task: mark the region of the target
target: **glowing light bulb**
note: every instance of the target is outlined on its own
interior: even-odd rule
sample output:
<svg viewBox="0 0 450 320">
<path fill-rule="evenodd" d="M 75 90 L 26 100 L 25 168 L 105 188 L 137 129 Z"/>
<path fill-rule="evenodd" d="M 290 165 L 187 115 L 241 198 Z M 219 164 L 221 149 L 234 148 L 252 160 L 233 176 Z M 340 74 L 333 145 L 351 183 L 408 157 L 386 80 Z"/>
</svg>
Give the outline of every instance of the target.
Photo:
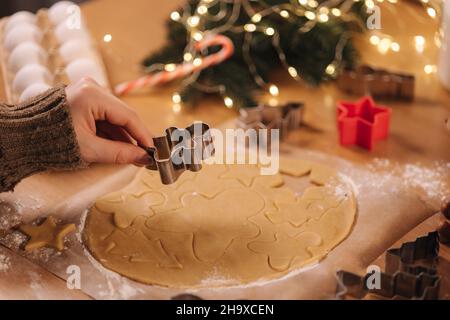
<svg viewBox="0 0 450 320">
<path fill-rule="evenodd" d="M 369 9 L 373 9 L 375 6 L 375 4 L 373 0 L 366 0 L 365 3 L 366 7 Z"/>
<path fill-rule="evenodd" d="M 316 17 L 315 13 L 311 11 L 306 11 L 304 14 L 305 17 L 310 20 L 314 20 Z"/>
<path fill-rule="evenodd" d="M 172 107 L 173 112 L 175 113 L 179 113 L 181 110 L 181 105 L 179 104 L 173 104 Z"/>
<path fill-rule="evenodd" d="M 392 42 L 391 45 L 391 50 L 395 52 L 399 52 L 400 50 L 400 45 L 396 42 Z"/>
<path fill-rule="evenodd" d="M 316 8 L 318 6 L 318 2 L 315 0 L 308 0 L 307 3 L 308 6 L 312 8 Z"/>
<path fill-rule="evenodd" d="M 187 24 L 191 27 L 197 27 L 199 25 L 200 19 L 198 16 L 195 15 L 190 17 L 187 20 Z"/>
<path fill-rule="evenodd" d="M 261 14 L 257 13 L 253 15 L 251 19 L 252 22 L 256 23 L 260 22 L 262 18 Z"/>
<path fill-rule="evenodd" d="M 276 85 L 272 84 L 273 85 L 270 85 L 269 89 L 269 93 L 273 96 L 278 96 L 279 94 L 279 89 Z"/>
<path fill-rule="evenodd" d="M 320 7 L 319 9 L 319 13 L 324 14 L 328 14 L 329 12 L 329 8 L 325 7 Z"/>
<path fill-rule="evenodd" d="M 336 66 L 334 64 L 330 64 L 326 67 L 325 71 L 328 75 L 332 75 L 334 74 L 336 70 Z"/>
<path fill-rule="evenodd" d="M 197 67 L 201 65 L 202 63 L 202 59 L 200 58 L 195 58 L 193 61 L 193 65 Z"/>
<path fill-rule="evenodd" d="M 298 76 L 298 72 L 297 71 L 294 67 L 290 66 L 289 68 L 288 66 L 288 71 L 291 76 L 291 77 L 296 78 Z"/>
<path fill-rule="evenodd" d="M 290 15 L 288 11 L 286 10 L 281 10 L 279 14 L 280 14 L 280 16 L 287 19 L 287 17 L 288 19 Z"/>
<path fill-rule="evenodd" d="M 331 11 L 332 14 L 337 17 L 341 16 L 341 10 L 337 8 L 333 8 Z"/>
<path fill-rule="evenodd" d="M 187 62 L 191 61 L 193 58 L 192 54 L 190 52 L 186 52 L 183 56 L 183 60 Z"/>
<path fill-rule="evenodd" d="M 299 4 L 305 6 L 306 4 L 307 6 L 308 0 L 298 0 Z"/>
<path fill-rule="evenodd" d="M 107 43 L 111 42 L 112 40 L 112 35 L 110 34 L 105 34 L 103 38 L 103 41 Z"/>
<path fill-rule="evenodd" d="M 265 32 L 266 35 L 271 36 L 275 34 L 275 29 L 271 27 L 267 27 L 269 28 L 266 28 L 264 32 Z"/>
<path fill-rule="evenodd" d="M 256 26 L 253 24 L 245 24 L 244 26 L 244 30 L 248 32 L 254 32 L 256 30 Z"/>
<path fill-rule="evenodd" d="M 208 13 L 208 8 L 204 5 L 200 5 L 197 9 L 197 13 L 201 15 L 204 15 Z"/>
<path fill-rule="evenodd" d="M 172 102 L 175 104 L 180 104 L 181 102 L 181 98 L 180 94 L 176 92 L 176 94 L 175 92 L 172 96 Z"/>
<path fill-rule="evenodd" d="M 174 21 L 179 21 L 181 17 L 180 13 L 176 11 L 174 11 L 170 14 L 170 18 Z"/>
<path fill-rule="evenodd" d="M 437 68 L 436 65 L 425 65 L 424 67 L 424 71 L 426 74 L 430 74 L 436 72 Z"/>
<path fill-rule="evenodd" d="M 436 16 L 436 10 L 434 8 L 430 7 L 428 7 L 427 10 L 428 15 L 433 18 L 437 17 Z"/>
<path fill-rule="evenodd" d="M 320 14 L 319 13 L 318 20 L 321 22 L 326 22 L 330 19 L 329 18 L 327 14 L 322 14 L 324 13 Z"/>
<path fill-rule="evenodd" d="M 232 108 L 234 104 L 233 100 L 230 97 L 226 96 L 224 98 L 224 103 L 227 108 Z"/>
<path fill-rule="evenodd" d="M 372 35 L 369 39 L 370 43 L 373 45 L 378 45 L 380 42 L 380 38 L 376 35 Z"/>
<path fill-rule="evenodd" d="M 203 35 L 202 32 L 197 31 L 192 34 L 193 39 L 197 41 L 201 41 L 203 39 Z"/>
<path fill-rule="evenodd" d="M 422 53 L 424 50 L 426 42 L 424 37 L 419 35 L 414 37 L 415 48 L 417 52 Z"/>
<path fill-rule="evenodd" d="M 171 72 L 175 71 L 176 67 L 176 65 L 172 63 L 170 64 L 166 64 L 164 67 L 165 71 L 170 72 Z"/>
<path fill-rule="evenodd" d="M 391 44 L 392 41 L 388 38 L 383 38 L 378 45 L 378 50 L 381 54 L 385 54 L 389 51 Z"/>
</svg>

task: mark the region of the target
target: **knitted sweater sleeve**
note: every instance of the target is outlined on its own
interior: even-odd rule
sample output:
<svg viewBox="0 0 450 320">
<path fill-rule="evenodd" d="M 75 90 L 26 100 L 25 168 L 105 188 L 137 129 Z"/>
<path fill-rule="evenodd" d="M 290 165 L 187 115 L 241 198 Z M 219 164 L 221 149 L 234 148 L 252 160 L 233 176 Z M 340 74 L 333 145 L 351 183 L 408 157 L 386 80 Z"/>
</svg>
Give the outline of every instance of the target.
<svg viewBox="0 0 450 320">
<path fill-rule="evenodd" d="M 0 192 L 11 191 L 20 180 L 35 173 L 50 169 L 75 169 L 83 165 L 65 94 L 65 87 L 61 86 L 49 90 L 33 99 L 17 105 L 13 106 L 0 103 Z"/>
</svg>

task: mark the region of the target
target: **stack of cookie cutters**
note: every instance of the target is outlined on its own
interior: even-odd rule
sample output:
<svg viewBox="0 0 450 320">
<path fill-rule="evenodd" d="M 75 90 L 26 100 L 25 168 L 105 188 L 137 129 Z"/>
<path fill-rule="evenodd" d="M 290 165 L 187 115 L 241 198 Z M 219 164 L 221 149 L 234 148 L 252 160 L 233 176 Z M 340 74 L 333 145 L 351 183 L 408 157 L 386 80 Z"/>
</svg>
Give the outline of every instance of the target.
<svg viewBox="0 0 450 320">
<path fill-rule="evenodd" d="M 348 93 L 361 96 L 362 95 L 370 95 L 376 98 L 387 99 L 394 99 L 410 101 L 413 100 L 414 96 L 415 76 L 411 74 L 393 72 L 385 69 L 379 69 L 366 65 L 362 65 L 354 69 L 345 69 L 338 79 L 337 84 L 340 89 Z"/>
<path fill-rule="evenodd" d="M 165 135 L 153 137 L 154 147 L 144 147 L 149 156 L 150 163 L 146 168 L 150 170 L 158 170 L 161 180 L 163 184 L 172 184 L 178 179 L 183 172 L 187 170 L 195 172 L 202 168 L 201 161 L 213 155 L 215 150 L 212 136 L 210 132 L 210 127 L 206 124 L 202 122 L 196 122 L 183 129 L 174 127 L 170 127 L 165 130 Z"/>
<path fill-rule="evenodd" d="M 236 123 L 237 127 L 245 130 L 250 129 L 254 129 L 259 132 L 260 129 L 267 129 L 267 137 L 265 137 L 266 141 L 270 144 L 271 130 L 278 129 L 280 139 L 285 138 L 288 134 L 290 132 L 297 129 L 301 126 L 303 120 L 304 104 L 300 102 L 290 102 L 285 104 L 277 106 L 273 106 L 262 104 L 256 107 L 243 108 L 239 109 L 240 115 Z"/>
<path fill-rule="evenodd" d="M 414 242 L 406 242 L 399 248 L 391 249 L 387 251 L 385 258 L 385 271 L 380 273 L 380 284 L 379 288 L 368 288 L 368 279 L 373 276 L 373 272 L 362 276 L 342 270 L 337 272 L 337 278 L 336 297 L 339 299 L 344 299 L 350 296 L 357 299 L 362 299 L 368 294 L 373 294 L 393 299 L 410 299 L 425 300 L 438 299 L 441 279 L 437 272 L 437 264 L 439 252 L 439 237 L 437 232 L 431 232 L 426 236 L 417 238 Z"/>
</svg>

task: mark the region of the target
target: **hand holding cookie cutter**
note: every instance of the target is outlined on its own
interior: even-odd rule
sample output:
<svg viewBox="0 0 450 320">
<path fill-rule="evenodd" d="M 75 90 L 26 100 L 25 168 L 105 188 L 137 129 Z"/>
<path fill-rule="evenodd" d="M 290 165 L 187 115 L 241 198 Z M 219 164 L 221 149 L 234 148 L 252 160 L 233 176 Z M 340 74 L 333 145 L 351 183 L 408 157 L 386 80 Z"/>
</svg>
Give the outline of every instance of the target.
<svg viewBox="0 0 450 320">
<path fill-rule="evenodd" d="M 367 65 L 362 65 L 354 69 L 347 69 L 343 71 L 337 82 L 339 88 L 351 94 L 362 96 L 363 95 L 370 95 L 376 98 L 397 99 L 411 101 L 414 97 L 415 76 L 411 74 L 401 73 L 397 73 L 384 69 L 377 69 Z"/>
<path fill-rule="evenodd" d="M 201 161 L 213 155 L 215 151 L 211 134 L 208 125 L 202 122 L 196 122 L 183 129 L 172 127 L 166 129 L 164 136 L 153 137 L 154 147 L 143 148 L 147 151 L 151 162 L 146 168 L 150 170 L 158 170 L 163 184 L 171 184 L 175 182 L 183 172 L 187 170 L 195 172 L 201 169 Z"/>
</svg>

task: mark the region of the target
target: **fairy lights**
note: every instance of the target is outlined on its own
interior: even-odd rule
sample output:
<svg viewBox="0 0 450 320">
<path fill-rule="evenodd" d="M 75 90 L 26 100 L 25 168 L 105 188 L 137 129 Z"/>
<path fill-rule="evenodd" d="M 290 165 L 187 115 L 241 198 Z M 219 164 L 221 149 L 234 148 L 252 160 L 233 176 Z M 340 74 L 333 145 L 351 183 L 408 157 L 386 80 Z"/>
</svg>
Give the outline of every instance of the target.
<svg viewBox="0 0 450 320">
<path fill-rule="evenodd" d="M 302 80 L 297 69 L 288 62 L 280 43 L 280 34 L 276 27 L 265 24 L 264 18 L 271 15 L 276 14 L 285 19 L 296 19 L 300 17 L 306 18 L 305 22 L 299 28 L 299 32 L 306 33 L 319 23 L 327 23 L 338 17 L 348 20 L 354 19 L 351 9 L 353 3 L 362 1 L 368 9 L 373 9 L 376 2 L 385 2 L 381 0 L 344 0 L 340 1 L 330 0 L 326 1 L 308 0 L 293 0 L 284 4 L 271 6 L 267 2 L 261 1 L 262 5 L 255 9 L 251 0 L 224 0 L 220 4 L 219 10 L 209 10 L 213 6 L 218 5 L 219 0 L 200 0 L 194 11 L 174 11 L 170 13 L 170 20 L 184 24 L 187 30 L 190 40 L 183 55 L 183 62 L 192 63 L 196 68 L 203 63 L 202 55 L 195 50 L 195 42 L 199 42 L 210 34 L 229 32 L 245 34 L 242 50 L 246 62 L 256 84 L 263 88 L 267 88 L 273 100 L 279 95 L 279 88 L 273 84 L 267 84 L 259 74 L 251 55 L 251 42 L 258 32 L 271 37 L 271 41 L 280 61 L 291 77 L 298 81 Z M 395 52 L 400 52 L 400 44 L 391 37 L 376 30 L 369 38 L 369 43 L 377 48 L 382 55 L 390 51 Z M 226 95 L 225 88 L 221 86 L 212 87 L 196 82 L 200 71 L 194 71 L 190 77 L 183 82 L 184 85 L 193 84 L 200 90 L 207 92 L 217 92 L 221 94 L 225 105 L 231 109 L 234 105 L 233 99 Z M 343 34 L 336 48 L 334 61 L 324 68 L 324 75 L 332 77 L 336 76 L 341 65 L 343 49 L 349 38 L 348 34 Z M 428 15 L 432 18 L 437 18 L 440 9 L 433 0 L 421 0 Z M 413 41 L 417 52 L 423 52 L 426 44 L 424 36 L 416 36 Z M 175 92 L 172 97 L 174 112 L 180 112 L 181 96 Z M 208 22 L 224 20 L 224 23 L 211 29 L 204 29 Z M 235 26 L 237 22 L 243 9 L 249 18 L 239 26 Z M 176 65 L 169 63 L 160 67 L 169 72 L 175 71 Z M 425 65 L 423 71 L 427 74 L 433 73 L 436 67 L 432 65 Z M 391 4 L 396 4 L 399 0 L 385 0 Z M 105 36 L 104 41 L 108 42 L 112 40 Z"/>
<path fill-rule="evenodd" d="M 279 89 L 276 85 L 272 84 L 273 85 L 270 85 L 269 89 L 269 93 L 273 96 L 275 97 L 279 95 Z"/>
<path fill-rule="evenodd" d="M 180 94 L 176 92 L 176 94 L 175 92 L 172 96 L 172 102 L 175 104 L 180 104 L 182 99 L 181 98 Z"/>
<path fill-rule="evenodd" d="M 176 65 L 172 63 L 170 64 L 166 64 L 164 67 L 165 71 L 171 72 L 175 71 L 176 67 Z"/>
<path fill-rule="evenodd" d="M 290 66 L 289 68 L 288 66 L 288 71 L 291 76 L 291 77 L 296 78 L 298 77 L 298 73 L 297 71 L 294 67 Z"/>
<path fill-rule="evenodd" d="M 170 16 L 171 20 L 175 21 L 179 21 L 181 18 L 181 16 L 179 12 L 175 11 L 171 13 Z"/>
<path fill-rule="evenodd" d="M 269 27 L 265 29 L 264 32 L 265 34 L 269 36 L 273 36 L 275 33 L 275 29 L 271 27 Z"/>
<path fill-rule="evenodd" d="M 234 104 L 233 100 L 230 97 L 226 96 L 224 98 L 224 103 L 227 108 L 232 108 Z"/>
</svg>

